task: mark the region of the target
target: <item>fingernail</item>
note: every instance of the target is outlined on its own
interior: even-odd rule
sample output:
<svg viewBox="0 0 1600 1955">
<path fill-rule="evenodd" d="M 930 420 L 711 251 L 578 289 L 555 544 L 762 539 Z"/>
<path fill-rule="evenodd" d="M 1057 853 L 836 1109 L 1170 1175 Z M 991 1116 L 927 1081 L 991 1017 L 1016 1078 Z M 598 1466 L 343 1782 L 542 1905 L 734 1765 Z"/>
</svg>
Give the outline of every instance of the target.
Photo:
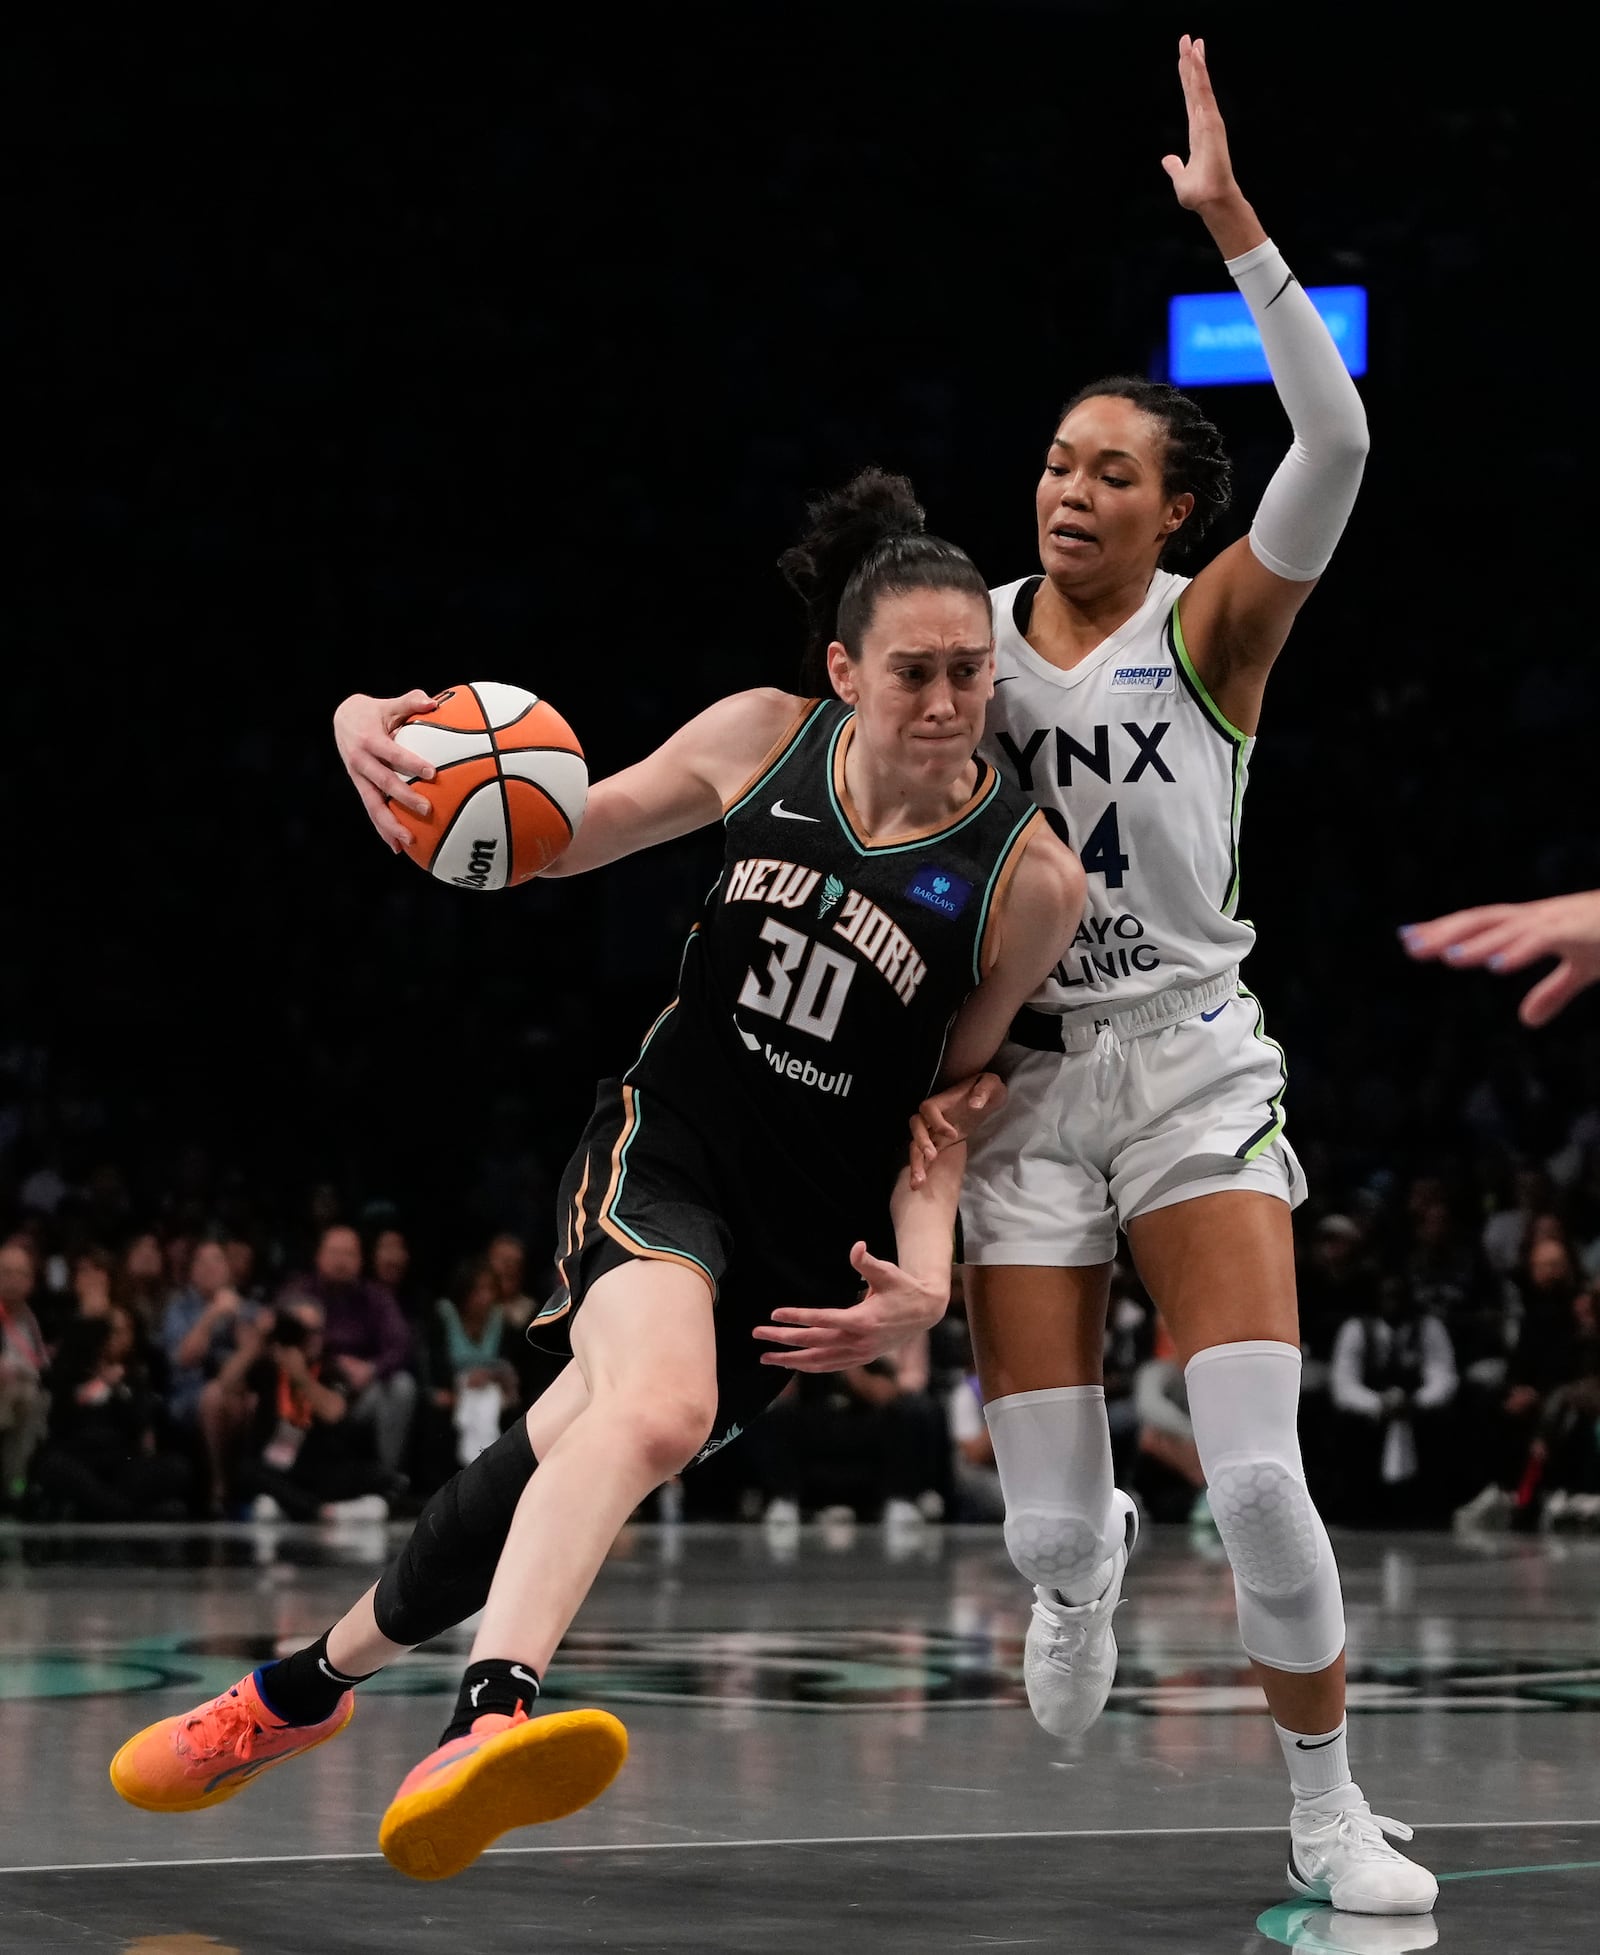
<svg viewBox="0 0 1600 1955">
<path fill-rule="evenodd" d="M 1446 947 L 1445 956 L 1452 961 L 1457 961 L 1465 954 L 1463 945 L 1457 944 Z"/>
<path fill-rule="evenodd" d="M 1418 933 L 1418 926 L 1410 924 L 1399 926 L 1398 934 L 1403 940 L 1409 942 L 1414 940 Z"/>
<path fill-rule="evenodd" d="M 1496 971 L 1503 969 L 1507 961 L 1505 953 L 1496 953 L 1487 960 L 1489 968 Z"/>
</svg>

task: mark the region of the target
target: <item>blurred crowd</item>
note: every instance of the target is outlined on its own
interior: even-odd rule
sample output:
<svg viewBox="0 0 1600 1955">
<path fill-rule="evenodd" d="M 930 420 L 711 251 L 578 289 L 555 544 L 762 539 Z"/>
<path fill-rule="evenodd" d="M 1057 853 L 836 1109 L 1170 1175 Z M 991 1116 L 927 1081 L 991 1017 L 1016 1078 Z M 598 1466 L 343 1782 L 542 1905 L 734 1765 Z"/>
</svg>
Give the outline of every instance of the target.
<svg viewBox="0 0 1600 1955">
<path fill-rule="evenodd" d="M 423 1267 L 399 1212 L 379 1199 L 351 1214 L 330 1184 L 312 1189 L 299 1227 L 263 1227 L 191 1162 L 190 1188 L 138 1216 L 121 1170 L 103 1163 L 79 1180 L 21 1148 L 0 1157 L 21 1168 L 0 1185 L 0 1507 L 42 1520 L 383 1518 L 408 1514 L 514 1419 L 563 1362 L 525 1334 L 554 1277 L 542 1251 L 511 1229 L 472 1242 L 440 1271 Z M 1296 1216 L 1304 1365 L 1301 1426 L 1309 1481 L 1327 1518 L 1347 1525 L 1580 1526 L 1600 1521 L 1600 1107 L 1588 1105 L 1542 1160 L 1523 1159 L 1499 1146 L 1485 1105 L 1483 1175 L 1378 1172 Z M 965 1328 L 959 1269 L 946 1322 L 888 1360 L 833 1376 L 803 1376 L 745 1437 L 655 1498 L 660 1516 L 762 1518 L 779 1531 L 837 1511 L 903 1525 L 999 1519 L 1002 1507 Z M 1130 1264 L 1117 1264 L 1106 1344 L 1106 1387 L 1118 1474 L 1154 1518 L 1210 1525 L 1180 1363 Z"/>
</svg>

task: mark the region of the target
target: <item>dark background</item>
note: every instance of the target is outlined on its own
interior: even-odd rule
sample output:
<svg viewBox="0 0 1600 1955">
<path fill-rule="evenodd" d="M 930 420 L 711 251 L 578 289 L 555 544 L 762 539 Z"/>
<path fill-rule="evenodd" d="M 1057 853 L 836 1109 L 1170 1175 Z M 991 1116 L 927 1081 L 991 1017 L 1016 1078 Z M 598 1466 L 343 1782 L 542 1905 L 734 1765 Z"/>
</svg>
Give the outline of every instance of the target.
<svg viewBox="0 0 1600 1955">
<path fill-rule="evenodd" d="M 1498 21 L 1491 37 L 1377 8 L 1306 18 L 1284 7 L 777 3 L 529 24 L 220 6 L 177 27 L 132 15 L 8 34 L 0 92 L 7 141 L 5 727 L 8 860 L 0 911 L 0 1210 L 43 1162 L 130 1220 L 243 1221 L 295 1256 L 318 1182 L 351 1217 L 387 1200 L 436 1261 L 494 1225 L 546 1233 L 549 1191 L 601 1073 L 626 1062 L 662 1001 L 716 849 L 706 836 L 584 879 L 483 897 L 433 884 L 377 842 L 335 758 L 329 717 L 341 696 L 492 678 L 531 685 L 568 715 L 599 774 L 628 762 L 715 695 L 793 676 L 800 622 L 772 567 L 811 494 L 869 461 L 910 472 L 937 528 L 963 542 L 995 583 L 1033 567 L 1032 486 L 1059 401 L 1096 373 L 1152 368 L 1171 292 L 1226 283 L 1201 223 L 1177 207 L 1158 159 L 1185 141 L 1175 36 L 1204 32 L 1241 183 L 1302 278 L 1371 287 L 1370 472 L 1352 527 L 1272 682 L 1248 803 L 1243 904 L 1263 933 L 1247 974 L 1291 1060 L 1290 1128 L 1324 1207 L 1375 1181 L 1440 1169 L 1477 1198 L 1516 1159 L 1550 1150 L 1600 1095 L 1600 1033 L 1592 998 L 1537 1037 L 1514 1027 L 1517 983 L 1408 968 L 1394 926 L 1461 903 L 1596 884 L 1588 480 L 1594 339 L 1587 300 L 1587 55 L 1553 8 Z M 1288 439 L 1270 388 L 1209 392 L 1238 462 L 1237 535 Z"/>
</svg>

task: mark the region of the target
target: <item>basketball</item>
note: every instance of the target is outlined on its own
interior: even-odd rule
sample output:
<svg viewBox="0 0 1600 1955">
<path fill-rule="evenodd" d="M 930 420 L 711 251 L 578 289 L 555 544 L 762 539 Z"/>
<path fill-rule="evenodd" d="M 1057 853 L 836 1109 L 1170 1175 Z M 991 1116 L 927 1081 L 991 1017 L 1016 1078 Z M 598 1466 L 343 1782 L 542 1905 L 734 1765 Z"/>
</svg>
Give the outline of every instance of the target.
<svg viewBox="0 0 1600 1955">
<path fill-rule="evenodd" d="M 469 890 L 494 890 L 516 885 L 535 876 L 567 848 L 582 818 L 589 778 L 581 746 L 564 719 L 549 703 L 521 688 L 489 681 L 451 687 L 440 695 L 432 711 L 404 721 L 394 734 L 397 742 L 438 770 L 422 788 L 433 812 L 425 819 L 390 804 L 415 837 L 405 852 L 437 880 Z"/>
</svg>

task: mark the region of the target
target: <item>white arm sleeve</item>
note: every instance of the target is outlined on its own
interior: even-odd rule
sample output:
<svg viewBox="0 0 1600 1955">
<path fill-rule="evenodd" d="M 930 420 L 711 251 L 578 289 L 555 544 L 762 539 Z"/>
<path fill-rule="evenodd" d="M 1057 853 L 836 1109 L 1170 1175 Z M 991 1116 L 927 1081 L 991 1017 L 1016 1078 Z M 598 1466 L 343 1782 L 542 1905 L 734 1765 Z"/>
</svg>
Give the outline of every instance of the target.
<svg viewBox="0 0 1600 1955">
<path fill-rule="evenodd" d="M 1261 335 L 1267 362 L 1293 431 L 1293 443 L 1263 495 L 1250 531 L 1251 550 L 1267 569 L 1289 582 L 1309 582 L 1322 574 L 1346 525 L 1361 481 L 1369 445 L 1366 417 L 1361 398 L 1325 325 L 1274 244 L 1268 240 L 1226 263 Z"/>
</svg>

